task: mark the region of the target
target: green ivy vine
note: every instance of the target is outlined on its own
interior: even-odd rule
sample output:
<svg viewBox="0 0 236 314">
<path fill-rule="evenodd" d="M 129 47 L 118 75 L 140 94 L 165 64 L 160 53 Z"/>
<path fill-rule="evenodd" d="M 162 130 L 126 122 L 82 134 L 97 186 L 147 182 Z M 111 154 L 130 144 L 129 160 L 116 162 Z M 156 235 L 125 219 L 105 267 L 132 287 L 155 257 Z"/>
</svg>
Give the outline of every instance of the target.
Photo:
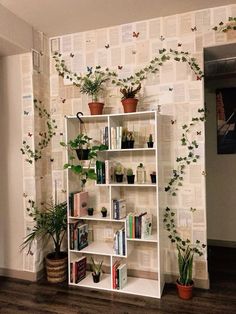
<svg viewBox="0 0 236 314">
<path fill-rule="evenodd" d="M 221 21 L 218 25 L 213 27 L 212 29 L 215 31 L 219 32 L 223 32 L 225 33 L 231 30 L 236 30 L 236 17 L 229 17 L 227 22 L 225 22 L 225 23 Z"/>
<path fill-rule="evenodd" d="M 30 145 L 29 144 L 26 140 L 23 141 L 23 145 L 20 150 L 23 155 L 27 155 L 25 161 L 31 164 L 34 162 L 32 161 L 37 161 L 42 158 L 42 152 L 49 144 L 52 138 L 56 133 L 57 132 L 55 132 L 57 128 L 56 121 L 52 118 L 50 113 L 43 107 L 42 106 L 42 102 L 37 100 L 38 99 L 34 99 L 34 106 L 35 108 L 38 112 L 38 116 L 43 119 L 45 119 L 46 125 L 47 130 L 44 132 L 40 132 L 39 135 L 41 139 L 40 140 L 36 145 L 37 148 L 35 150 L 31 149 Z M 28 133 L 28 136 L 30 137 L 34 134 Z"/>
</svg>

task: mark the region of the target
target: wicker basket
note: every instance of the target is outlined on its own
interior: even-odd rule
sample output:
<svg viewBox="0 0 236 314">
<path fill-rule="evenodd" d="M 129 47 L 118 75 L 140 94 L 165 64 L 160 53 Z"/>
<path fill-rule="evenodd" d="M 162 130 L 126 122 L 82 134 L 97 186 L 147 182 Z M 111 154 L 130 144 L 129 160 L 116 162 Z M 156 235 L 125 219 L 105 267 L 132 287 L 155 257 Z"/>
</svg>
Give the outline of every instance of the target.
<svg viewBox="0 0 236 314">
<path fill-rule="evenodd" d="M 67 278 L 67 263 L 68 259 L 67 254 L 66 252 L 62 252 L 60 258 L 55 258 L 55 257 L 54 253 L 49 253 L 46 257 L 46 268 L 47 278 L 48 282 L 55 283 L 59 283 L 65 281 Z"/>
</svg>

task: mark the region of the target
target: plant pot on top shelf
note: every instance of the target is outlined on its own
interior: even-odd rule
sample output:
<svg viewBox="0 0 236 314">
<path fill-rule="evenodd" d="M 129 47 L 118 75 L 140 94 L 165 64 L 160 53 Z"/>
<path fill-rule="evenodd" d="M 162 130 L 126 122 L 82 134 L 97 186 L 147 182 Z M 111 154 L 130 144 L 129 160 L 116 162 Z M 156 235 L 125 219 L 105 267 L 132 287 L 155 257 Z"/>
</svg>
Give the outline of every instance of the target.
<svg viewBox="0 0 236 314">
<path fill-rule="evenodd" d="M 88 104 L 90 111 L 91 115 L 102 115 L 103 111 L 104 103 L 98 102 L 94 102 L 96 101 L 92 102 L 88 103 Z"/>
<path fill-rule="evenodd" d="M 136 112 L 136 111 L 138 100 L 139 99 L 135 98 L 136 94 L 140 91 L 141 87 L 141 84 L 139 84 L 136 88 L 133 86 L 123 86 L 120 90 L 121 94 L 123 95 L 121 100 L 125 114 L 126 113 Z"/>
</svg>

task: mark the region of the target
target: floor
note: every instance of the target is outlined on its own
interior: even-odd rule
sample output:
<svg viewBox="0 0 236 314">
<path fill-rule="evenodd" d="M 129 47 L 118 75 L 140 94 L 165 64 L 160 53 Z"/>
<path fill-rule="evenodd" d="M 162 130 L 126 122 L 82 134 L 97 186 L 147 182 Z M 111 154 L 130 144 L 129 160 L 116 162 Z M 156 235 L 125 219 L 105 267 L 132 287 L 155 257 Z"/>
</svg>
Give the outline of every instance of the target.
<svg viewBox="0 0 236 314">
<path fill-rule="evenodd" d="M 162 298 L 158 300 L 151 298 L 137 297 L 129 295 L 98 291 L 80 288 L 69 287 L 65 284 L 57 285 L 51 285 L 44 281 L 37 283 L 12 279 L 0 278 L 0 314 L 10 314 L 24 313 L 37 314 L 56 314 L 54 313 L 72 314 L 76 313 L 81 314 L 91 313 L 112 314 L 150 314 L 188 314 L 219 314 L 236 313 L 236 274 L 235 270 L 236 262 L 236 249 L 219 249 L 209 248 L 209 264 L 211 285 L 211 289 L 207 291 L 199 289 L 194 289 L 194 298 L 189 301 L 183 301 L 177 297 L 174 285 L 166 285 Z"/>
</svg>

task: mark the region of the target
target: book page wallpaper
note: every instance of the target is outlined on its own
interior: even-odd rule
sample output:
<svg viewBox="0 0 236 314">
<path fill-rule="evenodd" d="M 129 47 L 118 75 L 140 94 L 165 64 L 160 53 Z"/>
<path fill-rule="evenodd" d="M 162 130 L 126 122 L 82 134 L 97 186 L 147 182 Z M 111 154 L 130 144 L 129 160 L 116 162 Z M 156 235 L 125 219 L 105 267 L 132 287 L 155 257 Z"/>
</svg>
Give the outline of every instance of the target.
<svg viewBox="0 0 236 314">
<path fill-rule="evenodd" d="M 236 5 L 231 5 L 148 20 L 96 30 L 66 35 L 49 39 L 49 44 L 46 38 L 37 41 L 40 62 L 39 69 L 33 69 L 31 54 L 22 55 L 22 71 L 25 75 L 22 90 L 22 108 L 29 113 L 23 115 L 23 136 L 34 143 L 37 139 L 38 133 L 43 127 L 38 120 L 33 104 L 33 97 L 39 97 L 50 111 L 56 121 L 58 127 L 49 147 L 44 152 L 44 157 L 39 161 L 30 165 L 24 162 L 24 182 L 25 193 L 39 200 L 53 195 L 56 181 L 57 194 L 60 201 L 66 198 L 66 182 L 63 167 L 65 160 L 65 155 L 59 141 L 65 141 L 65 115 L 74 115 L 79 111 L 89 115 L 88 96 L 80 94 L 78 89 L 65 79 L 59 78 L 54 65 L 54 60 L 47 56 L 56 51 L 60 51 L 68 67 L 75 72 L 86 72 L 88 67 L 93 67 L 97 65 L 114 69 L 119 72 L 120 77 L 126 77 L 143 67 L 153 58 L 159 54 L 159 50 L 164 48 L 190 52 L 203 69 L 203 47 L 218 45 L 236 41 L 236 36 L 226 33 L 217 33 L 211 29 L 221 21 L 227 21 L 229 16 L 236 16 Z M 168 161 L 174 163 L 177 156 L 183 155 L 185 151 L 180 142 L 183 124 L 190 122 L 193 116 L 197 116 L 197 109 L 204 107 L 203 81 L 197 80 L 196 76 L 185 63 L 178 62 L 171 60 L 162 66 L 159 73 L 151 75 L 142 85 L 138 107 L 137 111 L 150 110 L 159 110 L 161 114 L 173 116 L 176 122 L 166 126 L 171 145 L 163 148 L 161 159 L 163 163 L 161 177 L 166 184 L 170 175 L 171 168 Z M 193 240 L 198 239 L 206 244 L 206 214 L 205 191 L 204 126 L 202 123 L 192 134 L 193 140 L 196 132 L 201 135 L 197 137 L 199 145 L 197 152 L 200 156 L 200 160 L 195 164 L 191 164 L 186 172 L 183 186 L 176 197 L 171 197 L 165 194 L 164 206 L 168 205 L 175 209 L 177 214 L 177 224 L 181 234 Z M 119 89 L 108 85 L 102 97 L 105 103 L 104 113 L 118 113 L 123 111 L 120 99 Z M 165 259 L 166 273 L 177 274 L 176 252 L 167 240 L 165 251 Z M 208 280 L 207 259 L 206 253 L 202 258 L 196 257 L 194 265 L 194 278 Z M 37 257 L 39 250 L 32 252 L 31 261 L 25 260 L 25 269 L 32 270 L 37 270 L 42 259 Z M 26 216 L 25 222 L 26 233 L 30 222 Z M 197 209 L 195 213 L 190 212 L 190 206 Z M 29 131 L 34 136 L 28 137 Z M 71 52 L 75 57 L 70 57 Z"/>
</svg>

